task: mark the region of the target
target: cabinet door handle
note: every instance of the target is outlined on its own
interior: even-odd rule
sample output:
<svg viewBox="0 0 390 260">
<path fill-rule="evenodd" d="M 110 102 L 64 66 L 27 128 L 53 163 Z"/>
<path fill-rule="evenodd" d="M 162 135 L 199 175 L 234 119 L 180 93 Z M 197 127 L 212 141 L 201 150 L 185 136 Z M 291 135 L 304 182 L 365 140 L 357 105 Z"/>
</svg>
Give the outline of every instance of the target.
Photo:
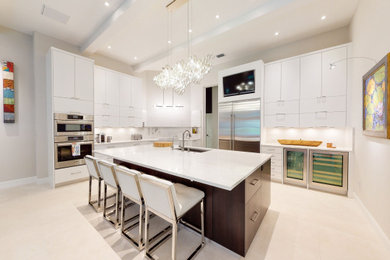
<svg viewBox="0 0 390 260">
<path fill-rule="evenodd" d="M 78 172 L 73 172 L 69 174 L 71 175 L 81 174 L 81 171 L 76 171 Z"/>
<path fill-rule="evenodd" d="M 249 183 L 254 186 L 258 183 L 259 179 L 254 179 Z"/>
<path fill-rule="evenodd" d="M 259 215 L 260 214 L 256 211 L 255 211 L 250 219 L 251 221 L 256 222 L 257 219 Z"/>
</svg>

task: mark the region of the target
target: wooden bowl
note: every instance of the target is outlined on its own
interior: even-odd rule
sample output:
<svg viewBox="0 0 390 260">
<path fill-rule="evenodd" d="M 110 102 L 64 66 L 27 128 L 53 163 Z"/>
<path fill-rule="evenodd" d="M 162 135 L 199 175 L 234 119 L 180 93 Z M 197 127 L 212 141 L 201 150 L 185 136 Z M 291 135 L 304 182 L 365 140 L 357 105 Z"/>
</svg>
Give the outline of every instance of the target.
<svg viewBox="0 0 390 260">
<path fill-rule="evenodd" d="M 172 146 L 172 142 L 155 142 L 153 143 L 154 147 L 170 147 Z"/>
<path fill-rule="evenodd" d="M 317 141 L 299 140 L 294 140 L 282 139 L 278 139 L 278 142 L 283 145 L 291 145 L 306 146 L 317 147 L 322 144 L 322 141 Z"/>
</svg>

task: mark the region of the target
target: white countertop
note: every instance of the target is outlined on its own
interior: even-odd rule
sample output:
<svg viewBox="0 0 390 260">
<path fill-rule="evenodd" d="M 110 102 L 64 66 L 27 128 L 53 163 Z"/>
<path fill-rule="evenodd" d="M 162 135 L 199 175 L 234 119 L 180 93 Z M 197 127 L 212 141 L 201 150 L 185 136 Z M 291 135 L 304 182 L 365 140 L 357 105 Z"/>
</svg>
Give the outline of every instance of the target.
<svg viewBox="0 0 390 260">
<path fill-rule="evenodd" d="M 327 149 L 326 144 L 321 144 L 320 146 L 316 147 L 305 146 L 293 145 L 282 145 L 279 143 L 261 143 L 261 146 L 268 146 L 286 148 L 296 148 L 301 149 L 320 150 L 332 151 L 343 152 L 352 152 L 352 148 L 344 147 L 328 148 Z"/>
<path fill-rule="evenodd" d="M 112 157 L 116 159 L 170 174 L 176 176 L 230 191 L 249 176 L 257 169 L 270 159 L 272 155 L 264 154 L 232 151 L 213 149 L 203 153 L 189 152 L 183 152 L 179 150 L 173 150 L 170 148 L 157 148 L 152 145 L 142 145 L 138 146 L 97 150 L 95 152 L 103 155 Z"/>
</svg>

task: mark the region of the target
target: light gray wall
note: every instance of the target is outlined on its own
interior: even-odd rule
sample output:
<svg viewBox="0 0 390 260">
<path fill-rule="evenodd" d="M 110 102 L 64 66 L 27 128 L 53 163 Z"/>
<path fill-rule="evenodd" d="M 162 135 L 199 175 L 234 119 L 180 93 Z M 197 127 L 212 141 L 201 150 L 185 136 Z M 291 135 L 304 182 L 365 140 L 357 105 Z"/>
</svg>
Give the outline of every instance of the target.
<svg viewBox="0 0 390 260">
<path fill-rule="evenodd" d="M 0 108 L 0 163 L 1 167 L 0 174 L 0 182 L 5 181 L 35 176 L 34 139 L 34 120 L 35 116 L 34 111 L 34 82 L 33 67 L 32 44 L 32 37 L 0 26 L 0 60 L 4 60 L 14 62 L 15 66 L 15 80 L 16 124 L 3 124 L 3 107 Z M 1 88 L 0 101 L 2 107 L 3 92 Z M 2 88 L 2 80 L 0 85 Z"/>
<path fill-rule="evenodd" d="M 352 72 L 351 87 L 352 85 L 351 109 L 351 121 L 352 125 L 355 129 L 354 144 L 355 144 L 352 164 L 353 168 L 353 187 L 355 192 L 362 202 L 379 224 L 386 234 L 390 239 L 390 162 L 390 140 L 363 136 L 362 129 L 362 77 L 375 63 L 364 59 L 357 59 L 350 62 Z M 374 59 L 378 61 L 386 55 L 390 50 L 390 35 L 388 32 L 389 25 L 388 12 L 390 9 L 390 1 L 386 0 L 361 0 L 351 25 L 352 53 L 352 57 L 366 57 Z"/>
</svg>

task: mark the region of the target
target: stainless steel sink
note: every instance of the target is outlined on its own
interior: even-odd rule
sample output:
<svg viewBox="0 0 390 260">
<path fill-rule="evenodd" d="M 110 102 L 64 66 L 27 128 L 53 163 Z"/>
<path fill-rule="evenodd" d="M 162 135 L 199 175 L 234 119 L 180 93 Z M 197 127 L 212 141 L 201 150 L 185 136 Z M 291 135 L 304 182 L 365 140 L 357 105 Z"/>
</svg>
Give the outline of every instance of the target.
<svg viewBox="0 0 390 260">
<path fill-rule="evenodd" d="M 207 152 L 210 150 L 199 148 L 189 147 L 185 147 L 184 150 L 186 152 L 193 152 L 200 153 Z M 174 150 L 178 150 L 183 151 L 181 147 L 177 147 L 179 148 L 174 148 Z"/>
</svg>

